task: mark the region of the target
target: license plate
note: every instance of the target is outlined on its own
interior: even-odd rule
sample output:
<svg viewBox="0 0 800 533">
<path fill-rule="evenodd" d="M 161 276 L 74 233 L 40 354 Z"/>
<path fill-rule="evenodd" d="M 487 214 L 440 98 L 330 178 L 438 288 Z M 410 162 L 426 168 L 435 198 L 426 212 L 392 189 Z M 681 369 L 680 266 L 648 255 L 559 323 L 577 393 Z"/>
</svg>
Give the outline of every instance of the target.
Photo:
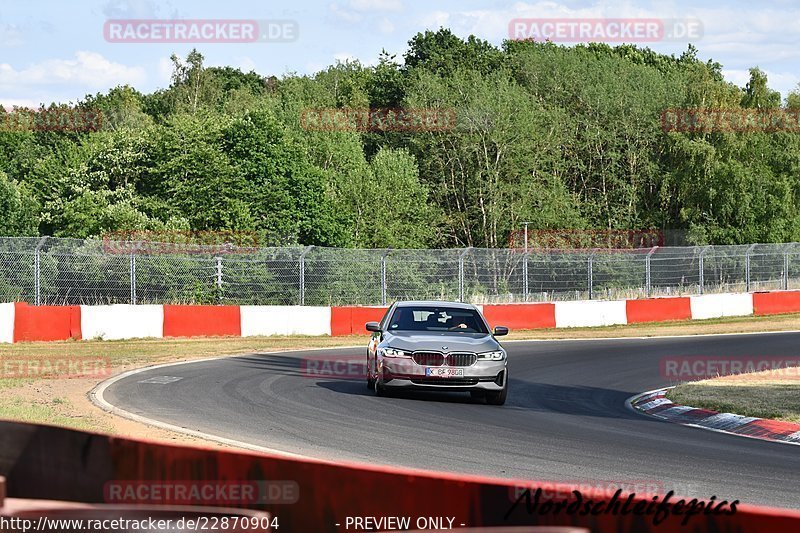
<svg viewBox="0 0 800 533">
<path fill-rule="evenodd" d="M 445 378 L 456 377 L 464 377 L 464 369 L 462 368 L 431 367 L 426 367 L 425 372 L 425 376 Z"/>
</svg>

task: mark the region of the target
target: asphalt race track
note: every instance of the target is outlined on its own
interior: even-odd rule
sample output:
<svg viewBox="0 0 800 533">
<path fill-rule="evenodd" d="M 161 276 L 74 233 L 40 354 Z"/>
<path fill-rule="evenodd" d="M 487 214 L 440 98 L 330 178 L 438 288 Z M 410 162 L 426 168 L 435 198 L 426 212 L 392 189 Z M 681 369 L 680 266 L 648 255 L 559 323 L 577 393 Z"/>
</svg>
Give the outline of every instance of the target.
<svg viewBox="0 0 800 533">
<path fill-rule="evenodd" d="M 671 356 L 797 356 L 800 346 L 799 333 L 777 333 L 676 338 L 505 343 L 510 359 L 511 379 L 508 403 L 500 408 L 477 403 L 464 393 L 418 392 L 390 398 L 376 398 L 362 380 L 307 377 L 300 362 L 303 357 L 364 356 L 366 348 L 241 356 L 148 370 L 125 378 L 110 386 L 103 397 L 115 406 L 152 419 L 230 439 L 305 455 L 491 476 L 575 482 L 590 480 L 654 485 L 686 496 L 739 500 L 744 503 L 800 508 L 800 446 L 767 442 L 676 425 L 631 412 L 624 403 L 631 395 L 669 384 L 658 367 L 661 358 Z"/>
</svg>

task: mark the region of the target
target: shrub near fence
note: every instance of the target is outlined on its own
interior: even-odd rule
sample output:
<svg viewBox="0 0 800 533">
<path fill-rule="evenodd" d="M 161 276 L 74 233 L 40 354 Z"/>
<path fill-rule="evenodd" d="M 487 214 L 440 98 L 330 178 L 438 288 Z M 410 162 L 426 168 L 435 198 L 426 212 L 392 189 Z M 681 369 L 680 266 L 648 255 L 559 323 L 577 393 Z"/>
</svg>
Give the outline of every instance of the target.
<svg viewBox="0 0 800 533">
<path fill-rule="evenodd" d="M 120 303 L 152 304 L 309 305 L 321 306 L 380 305 L 397 300 L 422 299 L 462 300 L 477 303 L 496 303 L 635 298 L 655 296 L 800 288 L 800 246 L 794 243 L 693 247 L 657 247 L 632 249 L 522 250 L 513 248 L 499 249 L 376 250 L 309 247 L 195 247 L 191 249 L 138 241 L 118 243 L 98 240 L 0 237 L 0 297 L 4 301 L 23 301 L 37 305 L 109 304 Z"/>
</svg>

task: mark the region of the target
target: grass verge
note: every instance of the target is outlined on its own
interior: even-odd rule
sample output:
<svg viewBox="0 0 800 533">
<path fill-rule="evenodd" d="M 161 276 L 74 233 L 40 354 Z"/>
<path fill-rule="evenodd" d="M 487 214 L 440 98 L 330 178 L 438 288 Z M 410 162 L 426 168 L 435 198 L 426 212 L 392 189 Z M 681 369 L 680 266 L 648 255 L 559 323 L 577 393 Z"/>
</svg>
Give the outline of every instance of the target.
<svg viewBox="0 0 800 533">
<path fill-rule="evenodd" d="M 791 368 L 780 371 L 769 370 L 758 372 L 732 375 L 683 384 L 669 391 L 667 397 L 674 402 L 685 405 L 748 416 L 800 423 L 800 368 Z"/>
</svg>

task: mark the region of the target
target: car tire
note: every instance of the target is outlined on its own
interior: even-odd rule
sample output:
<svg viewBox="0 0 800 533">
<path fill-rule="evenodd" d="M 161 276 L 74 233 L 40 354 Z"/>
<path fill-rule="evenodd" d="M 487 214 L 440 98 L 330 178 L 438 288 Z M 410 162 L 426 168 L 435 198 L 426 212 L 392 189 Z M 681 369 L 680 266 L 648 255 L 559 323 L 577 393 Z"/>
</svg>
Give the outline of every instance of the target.
<svg viewBox="0 0 800 533">
<path fill-rule="evenodd" d="M 373 380 L 374 386 L 373 385 L 374 391 L 376 396 L 381 397 L 387 396 L 387 391 L 383 383 L 381 372 L 378 370 L 377 361 L 376 359 L 375 376 Z"/>
<path fill-rule="evenodd" d="M 376 396 L 380 397 L 384 397 L 387 396 L 387 392 L 380 378 L 376 378 L 374 381 L 374 389 Z"/>
<path fill-rule="evenodd" d="M 369 356 L 367 356 L 367 388 L 371 390 L 374 389 L 375 385 L 375 380 L 372 376 L 370 365 L 370 363 Z"/>
<path fill-rule="evenodd" d="M 491 391 L 486 393 L 486 400 L 487 404 L 492 405 L 501 406 L 505 404 L 507 396 L 508 386 L 507 381 L 503 388 L 499 391 Z"/>
</svg>

